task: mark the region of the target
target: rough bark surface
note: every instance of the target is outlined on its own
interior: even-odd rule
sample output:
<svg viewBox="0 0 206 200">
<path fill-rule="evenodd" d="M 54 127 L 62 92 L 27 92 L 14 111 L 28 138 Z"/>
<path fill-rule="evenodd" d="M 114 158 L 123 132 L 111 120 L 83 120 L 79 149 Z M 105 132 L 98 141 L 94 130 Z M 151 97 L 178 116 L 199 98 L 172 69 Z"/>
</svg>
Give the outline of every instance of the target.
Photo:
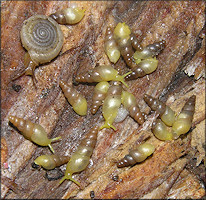
<svg viewBox="0 0 206 200">
<path fill-rule="evenodd" d="M 1 176 L 1 198 L 45 199 L 90 198 L 90 192 L 94 191 L 95 198 L 107 199 L 128 198 L 202 198 L 205 194 L 205 190 L 202 184 L 204 170 L 199 173 L 203 164 L 205 145 L 204 141 L 205 127 L 205 81 L 204 77 L 205 55 L 205 5 L 204 1 L 76 1 L 77 6 L 86 9 L 85 16 L 81 22 L 75 25 L 61 25 L 65 37 L 62 51 L 52 62 L 36 67 L 35 74 L 38 81 L 36 90 L 30 76 L 24 76 L 12 82 L 11 78 L 23 68 L 23 58 L 25 51 L 21 44 L 19 33 L 24 20 L 35 14 L 49 15 L 59 9 L 70 6 L 71 2 L 65 1 L 2 1 L 1 6 L 1 133 L 2 138 L 1 143 Z M 74 87 L 86 97 L 89 109 L 87 115 L 83 117 L 76 114 L 65 98 L 58 84 L 60 79 L 69 82 L 79 73 L 85 72 L 99 64 L 110 64 L 104 52 L 104 41 L 106 28 L 110 23 L 114 26 L 119 22 L 126 22 L 136 35 L 143 46 L 164 39 L 167 46 L 157 58 L 159 61 L 157 70 L 151 74 L 133 81 L 128 81 L 129 91 L 135 95 L 142 111 L 149 113 L 149 109 L 142 98 L 145 93 L 158 97 L 178 113 L 188 98 L 192 95 L 196 95 L 196 105 L 192 128 L 190 132 L 179 139 L 169 142 L 162 142 L 155 138 L 151 131 L 151 123 L 156 119 L 156 115 L 150 113 L 146 122 L 140 127 L 132 118 L 128 117 L 121 123 L 115 124 L 117 131 L 106 129 L 99 132 L 98 139 L 90 164 L 84 171 L 73 176 L 83 185 L 82 189 L 70 181 L 65 181 L 59 186 L 59 180 L 49 181 L 45 176 L 45 170 L 35 170 L 30 166 L 38 155 L 51 153 L 47 147 L 40 147 L 27 140 L 12 127 L 8 123 L 8 115 L 11 114 L 41 124 L 46 130 L 49 137 L 61 136 L 62 140 L 52 144 L 57 154 L 64 155 L 71 155 L 85 135 L 94 124 L 102 124 L 101 108 L 94 116 L 90 111 L 94 84 L 80 84 Z M 123 157 L 139 143 L 149 137 L 151 143 L 155 146 L 156 150 L 153 155 L 144 162 L 135 166 L 118 169 L 115 162 Z M 118 62 L 113 66 L 122 73 L 129 71 L 121 57 Z M 65 171 L 65 165 L 60 168 Z M 119 179 L 115 181 L 117 174 Z"/>
</svg>

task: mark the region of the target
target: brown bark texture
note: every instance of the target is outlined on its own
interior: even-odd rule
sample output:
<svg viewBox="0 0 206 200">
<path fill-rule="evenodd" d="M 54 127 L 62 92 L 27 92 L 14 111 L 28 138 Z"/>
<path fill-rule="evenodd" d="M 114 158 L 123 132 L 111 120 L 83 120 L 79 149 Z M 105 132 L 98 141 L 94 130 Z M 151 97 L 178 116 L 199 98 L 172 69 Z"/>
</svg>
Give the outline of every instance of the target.
<svg viewBox="0 0 206 200">
<path fill-rule="evenodd" d="M 76 1 L 77 6 L 86 10 L 85 15 L 81 22 L 75 25 L 60 25 L 64 35 L 64 42 L 63 47 L 59 55 L 49 63 L 43 64 L 35 69 L 35 75 L 38 81 L 35 89 L 30 76 L 23 76 L 14 81 L 10 79 L 24 67 L 23 58 L 26 51 L 22 46 L 19 35 L 24 20 L 35 14 L 49 15 L 60 9 L 71 6 L 74 2 L 64 1 L 1 1 L 1 8 L 1 146 L 1 198 L 11 199 L 59 199 L 78 198 L 89 199 L 92 193 L 97 199 L 140 198 L 150 199 L 179 198 L 190 198 L 194 199 L 203 198 L 205 194 L 204 184 L 205 180 L 204 162 L 205 156 L 205 20 L 205 1 Z M 46 172 L 44 169 L 36 170 L 30 166 L 37 156 L 51 153 L 48 147 L 41 147 L 27 140 L 15 129 L 8 122 L 8 115 L 14 115 L 42 125 L 47 132 L 49 138 L 61 136 L 61 140 L 52 144 L 56 153 L 62 155 L 71 155 L 84 137 L 94 124 L 103 125 L 103 119 L 101 109 L 93 116 L 90 110 L 94 84 L 79 84 L 74 86 L 87 100 L 89 109 L 86 116 L 80 116 L 74 112 L 71 106 L 65 98 L 59 85 L 60 78 L 66 82 L 71 82 L 76 75 L 94 68 L 98 64 L 110 64 L 104 50 L 105 29 L 109 26 L 115 27 L 118 22 L 124 22 L 129 25 L 143 46 L 165 39 L 166 47 L 158 57 L 158 66 L 156 71 L 146 76 L 127 82 L 129 86 L 127 90 L 135 95 L 141 111 L 149 114 L 146 122 L 140 126 L 129 116 L 122 122 L 114 125 L 118 130 L 106 129 L 99 131 L 96 145 L 89 165 L 85 170 L 72 176 L 81 183 L 82 189 L 68 179 L 59 186 L 59 180 L 50 181 L 45 177 Z M 146 104 L 143 99 L 144 93 L 160 99 L 172 108 L 178 114 L 189 96 L 196 95 L 196 105 L 191 131 L 178 139 L 168 142 L 158 140 L 151 131 L 151 124 L 157 117 Z M 135 165 L 131 167 L 117 168 L 116 162 L 146 139 L 155 146 L 155 152 L 144 162 Z M 122 74 L 129 71 L 122 57 L 113 67 Z M 64 172 L 67 166 L 63 165 L 59 168 Z"/>
</svg>

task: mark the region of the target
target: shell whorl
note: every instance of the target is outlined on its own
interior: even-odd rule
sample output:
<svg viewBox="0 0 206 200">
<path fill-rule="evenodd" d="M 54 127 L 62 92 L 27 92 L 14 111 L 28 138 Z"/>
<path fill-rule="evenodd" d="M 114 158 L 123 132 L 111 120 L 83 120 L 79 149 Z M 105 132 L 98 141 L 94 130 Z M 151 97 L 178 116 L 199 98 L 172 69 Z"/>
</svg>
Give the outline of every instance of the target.
<svg viewBox="0 0 206 200">
<path fill-rule="evenodd" d="M 58 55 L 62 47 L 63 43 L 63 34 L 60 27 L 56 21 L 49 17 L 42 15 L 35 15 L 24 21 L 23 24 L 21 31 L 21 40 L 24 47 L 28 52 L 30 56 L 33 61 L 39 64 L 48 62 L 50 61 Z"/>
</svg>

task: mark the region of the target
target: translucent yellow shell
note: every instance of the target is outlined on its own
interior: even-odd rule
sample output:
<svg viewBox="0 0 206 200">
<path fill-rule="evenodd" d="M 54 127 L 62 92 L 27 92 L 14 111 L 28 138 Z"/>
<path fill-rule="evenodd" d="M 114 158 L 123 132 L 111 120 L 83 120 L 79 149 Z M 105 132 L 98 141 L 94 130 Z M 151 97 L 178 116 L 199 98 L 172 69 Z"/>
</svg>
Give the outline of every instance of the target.
<svg viewBox="0 0 206 200">
<path fill-rule="evenodd" d="M 121 103 L 121 95 L 120 98 L 117 96 L 107 96 L 104 101 L 102 111 L 103 115 L 105 119 L 105 124 L 99 128 L 101 129 L 106 128 L 110 128 L 110 127 L 114 129 L 115 130 L 117 129 L 112 125 L 117 115 L 119 107 L 120 107 Z"/>
<path fill-rule="evenodd" d="M 51 14 L 50 17 L 57 21 L 60 24 L 71 24 L 69 25 L 75 24 L 81 21 L 85 14 L 85 9 L 81 9 L 77 7 L 74 8 L 70 7 L 71 8 L 66 8 L 56 12 L 56 13 Z"/>
<path fill-rule="evenodd" d="M 43 127 L 41 125 L 34 123 L 30 122 L 32 121 L 22 119 L 15 116 L 11 116 L 11 114 L 8 118 L 11 123 L 18 128 L 19 131 L 21 131 L 23 136 L 27 139 L 41 146 L 49 146 L 50 150 L 54 153 L 54 150 L 51 145 L 52 142 L 60 139 L 62 137 L 51 138 L 53 139 L 48 139 L 47 134 Z"/>
<path fill-rule="evenodd" d="M 78 185 L 80 185 L 80 183 L 72 178 L 72 174 L 83 171 L 87 166 L 89 163 L 90 158 L 93 152 L 93 150 L 95 146 L 97 138 L 97 135 L 99 128 L 98 126 L 94 126 L 88 134 L 82 141 L 75 152 L 72 154 L 71 158 L 68 163 L 66 169 L 65 176 L 61 179 L 59 184 L 60 184 L 66 179 L 68 179 L 74 182 Z"/>
<path fill-rule="evenodd" d="M 131 32 L 131 31 L 128 25 L 124 22 L 122 23 L 118 23 L 114 30 L 114 37 L 117 38 L 125 38 L 130 36 Z"/>
</svg>

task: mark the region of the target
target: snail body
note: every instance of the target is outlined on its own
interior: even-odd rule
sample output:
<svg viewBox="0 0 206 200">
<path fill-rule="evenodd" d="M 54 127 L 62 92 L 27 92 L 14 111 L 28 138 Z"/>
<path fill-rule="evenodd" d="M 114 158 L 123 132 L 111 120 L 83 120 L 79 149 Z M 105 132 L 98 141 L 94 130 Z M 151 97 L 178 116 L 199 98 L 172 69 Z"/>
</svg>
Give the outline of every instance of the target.
<svg viewBox="0 0 206 200">
<path fill-rule="evenodd" d="M 165 41 L 163 40 L 159 42 L 156 42 L 147 46 L 141 51 L 142 50 L 137 50 L 133 55 L 134 62 L 130 64 L 130 68 L 132 68 L 132 73 L 125 77 L 126 80 L 132 80 L 143 77 L 144 76 L 153 72 L 157 69 L 158 61 L 154 56 L 157 56 L 165 47 Z"/>
<path fill-rule="evenodd" d="M 135 44 L 135 39 L 134 34 L 131 40 L 130 34 L 131 36 L 131 31 L 129 27 L 129 26 L 124 23 L 118 23 L 114 30 L 114 37 L 117 43 L 120 50 L 121 54 L 123 57 L 126 63 L 129 68 L 133 68 L 134 67 L 133 58 L 134 50 L 133 52 L 132 44 Z"/>
<path fill-rule="evenodd" d="M 72 174 L 83 171 L 87 166 L 89 163 L 90 158 L 93 152 L 93 150 L 96 144 L 99 127 L 98 126 L 94 126 L 86 136 L 81 142 L 76 151 L 72 154 L 70 159 L 66 167 L 66 170 L 65 175 L 60 181 L 60 185 L 64 180 L 68 179 L 74 182 L 78 185 L 80 185 L 80 183 L 72 178 Z"/>
<path fill-rule="evenodd" d="M 111 27 L 108 27 L 106 30 L 105 44 L 104 45 L 105 52 L 109 59 L 112 63 L 116 63 L 120 57 L 120 52 L 115 40 L 113 36 L 113 33 Z"/>
<path fill-rule="evenodd" d="M 131 166 L 135 164 L 143 161 L 154 152 L 155 148 L 152 144 L 148 143 L 144 143 L 140 145 L 135 150 L 131 150 L 124 158 L 117 162 L 117 167 L 121 168 L 124 167 Z"/>
<path fill-rule="evenodd" d="M 145 59 L 153 57 L 159 55 L 161 51 L 165 48 L 165 42 L 166 41 L 162 40 L 158 42 L 156 42 L 152 44 L 147 45 L 142 51 L 136 51 L 133 56 L 135 60 L 141 59 Z"/>
<path fill-rule="evenodd" d="M 48 139 L 47 134 L 43 127 L 41 125 L 34 123 L 33 123 L 29 120 L 25 120 L 21 118 L 15 117 L 17 116 L 11 116 L 11 114 L 8 118 L 11 123 L 18 128 L 19 131 L 21 131 L 22 135 L 27 139 L 41 146 L 49 146 L 50 150 L 54 153 L 54 150 L 51 145 L 52 142 L 60 139 L 62 137 L 51 138 L 53 139 Z"/>
<path fill-rule="evenodd" d="M 165 141 L 168 140 L 173 140 L 173 135 L 172 133 L 165 124 L 165 123 L 162 122 L 162 120 L 158 119 L 153 123 L 152 127 L 152 131 L 156 138 L 159 138 L 157 139 Z"/>
<path fill-rule="evenodd" d="M 123 78 L 132 72 L 129 72 L 123 75 L 124 76 L 119 75 L 117 70 L 115 70 L 112 66 L 108 65 L 100 65 L 91 70 L 85 74 L 81 74 L 75 78 L 75 81 L 78 82 L 86 82 L 90 83 L 93 82 L 110 81 L 119 81 L 123 83 L 126 87 L 128 87 Z"/>
<path fill-rule="evenodd" d="M 118 113 L 118 109 L 120 108 L 121 103 L 121 99 L 122 87 L 118 82 L 114 82 L 113 85 L 111 85 L 107 92 L 106 97 L 103 103 L 102 111 L 105 121 L 104 125 L 100 127 L 100 129 L 107 128 L 112 128 L 115 130 L 117 129 L 112 125 L 115 120 L 116 117 Z"/>
<path fill-rule="evenodd" d="M 132 69 L 132 73 L 131 73 L 125 77 L 125 80 L 132 80 L 143 77 L 144 76 L 153 72 L 157 69 L 158 61 L 156 58 L 150 58 L 140 61 L 139 60 L 137 65 L 133 68 Z"/>
<path fill-rule="evenodd" d="M 63 9 L 56 12 L 50 15 L 50 17 L 54 19 L 57 23 L 62 24 L 68 24 L 70 25 L 75 24 L 81 21 L 85 14 L 85 9 L 81 9 L 77 7 L 72 8 L 72 7 L 64 9 Z"/>
<path fill-rule="evenodd" d="M 82 116 L 85 115 L 86 115 L 87 111 L 87 102 L 85 98 L 74 88 L 70 85 L 61 80 L 60 80 L 59 84 L 62 89 L 63 92 L 65 96 L 69 102 L 72 106 L 73 110 L 78 114 Z"/>
<path fill-rule="evenodd" d="M 110 86 L 111 85 L 107 82 L 105 81 L 101 81 L 103 82 L 100 82 L 96 85 L 94 89 L 94 93 L 92 99 L 92 103 L 91 110 L 92 114 L 95 114 L 100 106 L 102 105 L 103 101 L 105 98 L 108 90 Z"/>
<path fill-rule="evenodd" d="M 144 100 L 149 106 L 153 111 L 155 111 L 160 114 L 160 117 L 163 122 L 168 126 L 172 126 L 175 120 L 175 112 L 168 106 L 161 101 L 157 99 L 152 97 L 152 96 L 145 94 L 144 96 Z"/>
<path fill-rule="evenodd" d="M 136 51 L 142 51 L 143 49 L 142 45 L 140 44 L 135 34 L 133 33 L 131 33 L 130 38 L 132 46 Z"/>
<path fill-rule="evenodd" d="M 114 36 L 115 40 L 117 40 L 121 38 L 129 38 L 131 33 L 131 31 L 128 25 L 124 22 L 122 23 L 118 23 L 114 30 Z"/>
<path fill-rule="evenodd" d="M 46 63 L 49 62 L 57 56 L 62 48 L 64 39 L 63 37 L 63 33 L 59 25 L 56 21 L 49 17 L 44 15 L 34 15 L 36 16 L 32 16 L 23 22 L 23 25 L 20 34 L 23 47 L 28 51 L 25 55 L 24 59 L 25 69 L 19 74 L 15 77 L 14 76 L 13 80 L 19 77 L 24 74 L 29 75 L 31 75 L 33 79 L 34 77 L 34 71 L 36 67 L 40 64 Z"/>
<path fill-rule="evenodd" d="M 164 113 L 162 114 L 166 116 L 163 118 L 161 117 L 162 120 L 158 119 L 154 122 L 152 127 L 152 131 L 157 138 L 164 141 L 165 140 L 171 140 L 176 139 L 181 135 L 187 133 L 190 129 L 192 125 L 192 121 L 194 113 L 195 107 L 195 102 L 196 96 L 194 95 L 190 97 L 183 107 L 180 113 L 177 118 L 173 120 L 174 116 L 173 111 L 168 111 L 165 106 L 166 105 L 159 106 L 159 109 L 158 109 L 160 113 Z M 157 104 L 152 104 L 153 108 L 158 106 L 157 105 Z M 170 130 L 169 130 L 167 126 L 172 126 Z M 162 111 L 165 110 L 165 112 Z"/>
<path fill-rule="evenodd" d="M 43 167 L 43 168 L 48 170 L 53 169 L 57 167 L 67 163 L 69 161 L 70 157 L 68 156 L 61 156 L 53 154 L 54 155 L 42 155 L 38 157 L 34 160 L 35 165 Z"/>
<path fill-rule="evenodd" d="M 144 117 L 141 112 L 137 104 L 135 96 L 131 93 L 130 93 L 127 91 L 122 91 L 121 100 L 123 105 L 129 112 L 131 117 L 140 124 L 143 124 L 144 122 Z"/>
<path fill-rule="evenodd" d="M 195 111 L 195 106 L 196 96 L 194 95 L 192 95 L 187 101 L 183 107 L 180 113 L 174 123 L 172 127 L 173 137 L 175 139 L 176 139 L 181 135 L 187 133 L 190 129 L 192 125 L 193 116 Z"/>
</svg>

